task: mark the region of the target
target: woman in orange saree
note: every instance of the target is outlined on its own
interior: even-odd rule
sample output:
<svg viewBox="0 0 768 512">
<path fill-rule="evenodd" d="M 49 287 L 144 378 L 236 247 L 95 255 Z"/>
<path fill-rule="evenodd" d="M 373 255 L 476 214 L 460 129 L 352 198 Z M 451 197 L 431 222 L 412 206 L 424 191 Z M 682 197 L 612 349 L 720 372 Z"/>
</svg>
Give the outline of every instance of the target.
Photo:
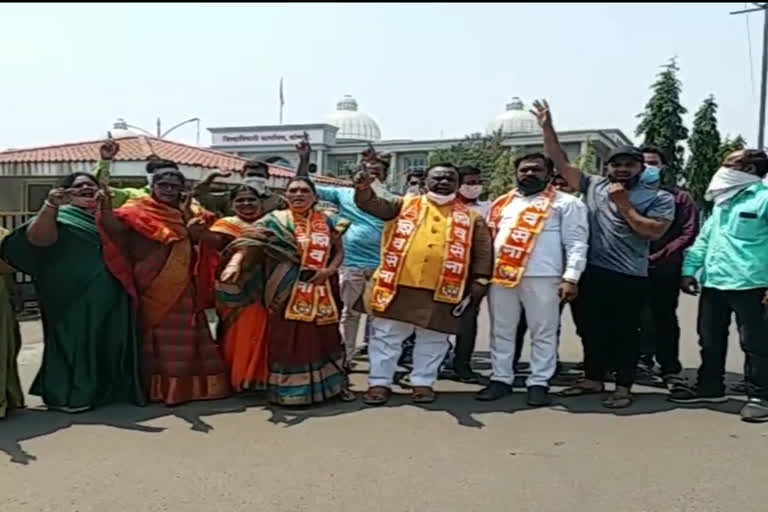
<svg viewBox="0 0 768 512">
<path fill-rule="evenodd" d="M 217 330 L 217 336 L 222 355 L 229 371 L 230 384 L 234 392 L 266 389 L 268 377 L 268 368 L 266 338 L 267 324 L 269 314 L 266 308 L 258 301 L 242 306 L 238 306 L 217 300 L 216 307 L 219 320 Z M 237 215 L 219 219 L 205 232 L 201 235 L 201 241 L 220 252 L 235 239 L 244 237 L 255 229 L 253 223 L 265 213 L 263 202 L 255 189 L 245 185 L 233 189 L 230 195 L 232 211 Z M 205 220 L 198 218 L 195 223 L 203 225 Z"/>
<path fill-rule="evenodd" d="M 202 244 L 196 244 L 197 235 L 204 226 L 188 222 L 195 217 L 210 215 L 202 211 L 193 214 L 190 197 L 181 205 L 186 181 L 174 162 L 158 160 L 147 165 L 153 167 L 151 196 L 130 200 L 113 212 L 104 192 L 100 192 L 99 225 L 103 235 L 105 259 L 110 269 L 134 299 L 139 311 L 143 336 L 143 373 L 150 400 L 173 406 L 187 401 L 224 398 L 231 393 L 224 363 L 214 342 L 204 312 L 205 304 L 201 298 L 212 284 L 200 278 L 208 273 L 200 270 L 207 268 L 209 255 Z"/>
</svg>

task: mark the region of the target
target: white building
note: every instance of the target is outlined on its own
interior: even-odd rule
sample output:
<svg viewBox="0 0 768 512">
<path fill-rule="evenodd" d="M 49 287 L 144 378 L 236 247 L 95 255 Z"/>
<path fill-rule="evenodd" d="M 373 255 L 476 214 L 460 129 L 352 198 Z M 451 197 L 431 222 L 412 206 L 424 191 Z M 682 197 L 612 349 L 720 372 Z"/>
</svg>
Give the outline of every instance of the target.
<svg viewBox="0 0 768 512">
<path fill-rule="evenodd" d="M 346 94 L 336 105 L 336 110 L 327 116 L 325 122 L 313 124 L 265 125 L 208 128 L 212 135 L 212 149 L 294 168 L 298 162 L 295 147 L 306 132 L 313 147 L 312 162 L 318 166 L 319 174 L 338 177 L 348 177 L 357 165 L 360 154 L 371 142 L 378 151 L 392 153 L 391 181 L 394 186 L 402 185 L 407 172 L 426 168 L 430 152 L 440 148 L 448 148 L 464 139 L 405 140 L 401 139 L 382 139 L 382 130 L 372 116 L 359 110 L 357 100 Z M 504 111 L 486 125 L 486 135 L 500 130 L 505 137 L 505 145 L 516 147 L 519 151 L 538 150 L 544 146 L 538 123 L 519 98 L 513 96 Z M 558 133 L 560 141 L 571 159 L 585 150 L 589 140 L 595 145 L 598 169 L 607 155 L 614 147 L 632 143 L 619 129 L 585 129 Z"/>
</svg>

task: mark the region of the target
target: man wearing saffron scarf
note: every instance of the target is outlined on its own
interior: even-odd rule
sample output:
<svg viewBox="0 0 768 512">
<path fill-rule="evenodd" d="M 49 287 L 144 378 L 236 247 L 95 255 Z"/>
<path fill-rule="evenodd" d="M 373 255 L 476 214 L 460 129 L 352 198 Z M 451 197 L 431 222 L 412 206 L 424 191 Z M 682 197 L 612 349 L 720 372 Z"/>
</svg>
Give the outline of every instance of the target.
<svg viewBox="0 0 768 512">
<path fill-rule="evenodd" d="M 104 245 L 105 260 L 110 270 L 123 284 L 138 308 L 143 334 L 143 372 L 150 400 L 172 405 L 194 400 L 222 398 L 231 393 L 224 363 L 212 338 L 204 312 L 204 298 L 214 284 L 207 279 L 208 258 L 214 256 L 196 243 L 198 235 L 213 221 L 209 212 L 192 213 L 191 197 L 182 200 L 185 190 L 185 179 L 173 161 L 157 160 L 147 165 L 152 175 L 151 196 L 128 200 L 122 207 L 113 211 L 105 192 L 100 192 L 99 223 Z M 196 221 L 195 217 L 203 217 L 203 222 Z"/>
<path fill-rule="evenodd" d="M 398 359 L 405 339 L 414 333 L 413 369 L 410 376 L 414 403 L 428 403 L 436 400 L 432 387 L 449 346 L 448 335 L 455 335 L 459 328 L 461 315 L 470 304 L 478 304 L 485 294 L 491 273 L 492 249 L 488 229 L 482 217 L 456 198 L 459 179 L 457 170 L 452 164 L 437 164 L 428 169 L 426 179 L 427 192 L 423 195 L 387 199 L 379 197 L 371 186 L 372 178 L 363 170 L 355 176 L 355 202 L 361 210 L 388 222 L 382 235 L 381 262 L 363 297 L 363 305 L 373 317 L 369 350 L 370 369 L 369 388 L 363 400 L 372 406 L 388 402 Z"/>
<path fill-rule="evenodd" d="M 477 395 L 477 399 L 486 401 L 497 400 L 510 392 L 514 381 L 514 355 L 521 308 L 525 308 L 527 324 L 531 332 L 531 374 L 527 381 L 529 406 L 545 406 L 550 404 L 548 384 L 556 369 L 560 315 L 560 304 L 570 302 L 577 297 L 579 279 L 586 265 L 588 237 L 587 209 L 579 199 L 559 191 L 550 183 L 555 170 L 552 160 L 540 153 L 531 153 L 515 160 L 517 188 L 499 198 L 492 204 L 488 219 L 494 241 L 496 259 L 489 296 L 492 331 L 490 347 L 493 371 L 490 384 Z"/>
<path fill-rule="evenodd" d="M 697 295 L 701 289 L 698 316 L 698 327 L 701 361 L 696 386 L 678 385 L 671 392 L 671 400 L 680 403 L 710 403 L 727 401 L 724 384 L 724 374 L 731 317 L 735 313 L 739 329 L 740 345 L 745 354 L 745 380 L 749 399 L 741 412 L 742 418 L 749 421 L 768 421 L 768 301 L 768 188 L 761 181 L 768 173 L 768 154 L 759 150 L 739 150 L 728 155 L 709 185 L 705 198 L 714 202 L 714 208 L 693 245 L 686 254 L 682 268 L 681 290 L 686 294 Z"/>
</svg>

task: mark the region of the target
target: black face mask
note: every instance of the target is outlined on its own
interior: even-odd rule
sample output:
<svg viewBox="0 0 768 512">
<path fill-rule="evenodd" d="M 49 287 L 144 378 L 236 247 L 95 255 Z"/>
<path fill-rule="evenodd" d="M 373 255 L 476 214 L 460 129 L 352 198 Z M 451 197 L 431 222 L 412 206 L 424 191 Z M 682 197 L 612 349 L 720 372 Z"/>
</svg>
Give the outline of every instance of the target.
<svg viewBox="0 0 768 512">
<path fill-rule="evenodd" d="M 528 176 L 518 181 L 518 187 L 521 192 L 526 196 L 531 195 L 538 193 L 542 191 L 546 188 L 549 183 L 549 180 L 542 180 L 532 176 Z"/>
</svg>

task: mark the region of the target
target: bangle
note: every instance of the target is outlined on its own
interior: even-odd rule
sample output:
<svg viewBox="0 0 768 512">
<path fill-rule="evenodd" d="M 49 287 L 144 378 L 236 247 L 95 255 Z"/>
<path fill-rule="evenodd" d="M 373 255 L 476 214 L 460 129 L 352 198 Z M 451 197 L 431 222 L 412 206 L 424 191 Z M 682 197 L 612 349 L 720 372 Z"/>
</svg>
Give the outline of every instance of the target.
<svg viewBox="0 0 768 512">
<path fill-rule="evenodd" d="M 46 199 L 44 202 L 44 206 L 47 207 L 57 210 L 59 209 L 59 206 L 55 205 Z"/>
</svg>

